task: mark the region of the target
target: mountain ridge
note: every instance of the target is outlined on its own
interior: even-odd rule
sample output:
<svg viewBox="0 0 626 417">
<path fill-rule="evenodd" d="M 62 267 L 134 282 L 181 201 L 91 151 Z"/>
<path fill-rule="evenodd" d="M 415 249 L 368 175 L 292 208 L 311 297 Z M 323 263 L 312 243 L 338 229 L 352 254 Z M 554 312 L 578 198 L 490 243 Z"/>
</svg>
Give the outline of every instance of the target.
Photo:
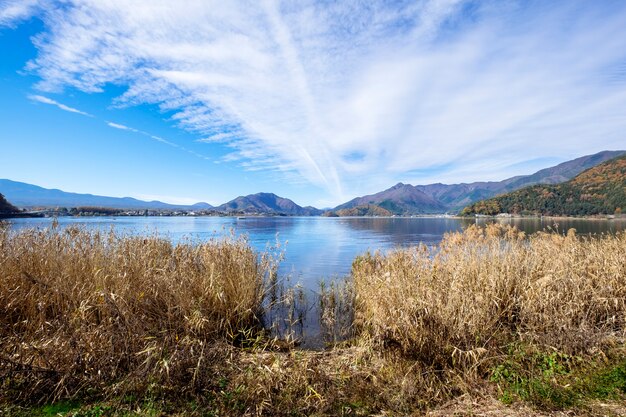
<svg viewBox="0 0 626 417">
<path fill-rule="evenodd" d="M 357 208 L 364 206 L 372 207 L 376 206 L 390 213 L 395 214 L 409 215 L 414 214 L 425 214 L 446 209 L 443 205 L 427 194 L 411 185 L 400 182 L 386 190 L 374 194 L 356 198 L 336 207 L 334 211 L 340 212 L 342 210 Z"/>
<path fill-rule="evenodd" d="M 618 156 L 626 154 L 626 150 L 602 151 L 595 154 L 582 156 L 538 171 L 532 174 L 511 177 L 501 181 L 482 181 L 470 183 L 448 184 L 437 183 L 425 185 L 414 185 L 399 183 L 386 190 L 373 194 L 355 198 L 334 208 L 332 212 L 338 215 L 342 213 L 350 213 L 345 209 L 356 209 L 351 212 L 359 213 L 376 211 L 374 207 L 379 207 L 388 211 L 393 215 L 432 214 L 440 214 L 448 212 L 457 212 L 467 205 L 501 194 L 539 183 L 555 184 L 566 181 L 583 171 Z M 407 199 L 400 199 L 398 207 L 394 207 L 394 203 L 399 202 L 391 198 L 399 186 L 414 196 L 421 196 L 422 205 L 407 207 Z M 421 194 L 414 192 L 418 190 Z"/>
<path fill-rule="evenodd" d="M 320 215 L 323 211 L 311 206 L 302 207 L 290 200 L 271 193 L 260 193 L 240 196 L 228 202 L 216 207 L 204 202 L 196 203 L 192 205 L 182 205 L 170 204 L 159 201 L 144 201 L 129 197 L 111 197 L 80 193 L 66 192 L 59 189 L 50 189 L 26 183 L 4 179 L 0 179 L 0 191 L 6 194 L 15 205 L 25 208 L 48 207 L 75 207 L 108 208 L 132 210 L 185 210 L 194 211 L 209 210 L 222 211 L 228 213 L 299 215 L 307 216 Z"/>
<path fill-rule="evenodd" d="M 622 155 L 583 171 L 568 181 L 560 184 L 534 185 L 474 203 L 464 208 L 461 214 L 466 215 L 495 215 L 503 213 L 512 214 L 559 215 L 573 216 L 621 214 L 626 211 L 626 155 Z"/>
<path fill-rule="evenodd" d="M 533 174 L 517 176 L 500 181 L 488 181 L 454 184 L 446 184 L 438 183 L 414 186 L 400 182 L 393 186 L 377 193 L 355 198 L 330 210 L 321 210 L 310 206 L 302 207 L 289 199 L 265 192 L 236 197 L 228 202 L 216 207 L 206 203 L 198 203 L 191 205 L 182 205 L 170 204 L 159 201 L 144 201 L 129 197 L 111 197 L 67 192 L 57 189 L 49 189 L 30 184 L 0 178 L 0 190 L 15 206 L 24 208 L 43 207 L 98 207 L 137 210 L 161 210 L 214 211 L 229 213 L 292 215 L 307 216 L 325 215 L 330 216 L 381 216 L 456 213 L 470 204 L 534 184 L 553 184 L 567 181 L 585 170 L 618 156 L 626 154 L 626 151 L 603 151 L 592 155 L 587 155 L 550 167 L 538 171 Z"/>
<path fill-rule="evenodd" d="M 304 207 L 298 205 L 289 199 L 278 196 L 273 193 L 259 192 L 261 193 L 252 194 L 244 196 L 240 196 L 215 208 L 218 210 L 226 212 L 263 213 L 271 213 L 302 216 L 314 216 L 322 214 L 323 211 L 310 206 Z"/>
<path fill-rule="evenodd" d="M 5 179 L 0 179 L 0 190 L 15 205 L 19 207 L 29 208 L 38 207 L 76 207 L 81 206 L 102 207 L 124 209 L 174 209 L 213 208 L 207 203 L 197 203 L 193 205 L 180 205 L 165 203 L 157 200 L 149 201 L 145 201 L 129 197 L 112 197 L 83 193 L 66 192 L 56 188 L 50 189 L 27 183 Z"/>
</svg>

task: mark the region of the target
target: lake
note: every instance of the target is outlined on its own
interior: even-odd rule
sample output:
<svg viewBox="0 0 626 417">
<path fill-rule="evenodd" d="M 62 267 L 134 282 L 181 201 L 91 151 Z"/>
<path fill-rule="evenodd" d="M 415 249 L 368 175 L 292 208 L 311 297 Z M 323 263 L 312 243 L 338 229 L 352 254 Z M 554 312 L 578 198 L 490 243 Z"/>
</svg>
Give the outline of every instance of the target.
<svg viewBox="0 0 626 417">
<path fill-rule="evenodd" d="M 245 235 L 256 250 L 263 251 L 269 246 L 278 244 L 285 255 L 279 272 L 284 276 L 289 274 L 293 283 L 300 282 L 307 292 L 313 310 L 320 281 L 343 277 L 350 272 L 351 264 L 355 257 L 368 251 L 385 250 L 419 244 L 434 245 L 442 240 L 444 233 L 458 231 L 476 222 L 483 223 L 494 220 L 447 218 L 335 218 L 317 217 L 248 217 L 244 218 L 228 217 L 59 217 L 59 226 L 79 225 L 92 229 L 110 230 L 112 226 L 117 232 L 132 234 L 159 234 L 176 242 L 185 237 L 202 240 L 234 234 Z M 574 227 L 581 234 L 605 233 L 626 230 L 626 219 L 605 220 L 524 218 L 526 219 L 499 219 L 498 222 L 514 225 L 528 234 L 558 225 L 558 229 L 564 231 Z M 28 227 L 49 227 L 53 220 L 49 218 L 8 219 L 14 229 Z M 316 346 L 319 342 L 314 335 L 320 330 L 315 315 L 310 313 L 304 328 L 309 346 Z"/>
</svg>

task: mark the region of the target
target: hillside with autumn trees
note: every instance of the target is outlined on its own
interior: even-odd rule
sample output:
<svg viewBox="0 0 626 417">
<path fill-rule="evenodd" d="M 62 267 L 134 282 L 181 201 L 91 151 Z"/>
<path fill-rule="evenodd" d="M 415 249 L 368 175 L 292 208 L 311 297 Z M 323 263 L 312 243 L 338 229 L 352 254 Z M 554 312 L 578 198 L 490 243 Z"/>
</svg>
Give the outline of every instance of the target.
<svg viewBox="0 0 626 417">
<path fill-rule="evenodd" d="M 626 213 L 626 156 L 621 156 L 584 171 L 569 181 L 558 185 L 535 185 L 472 204 L 462 210 L 461 215 L 495 215 L 503 213 L 522 214 L 581 216 L 605 214 L 617 214 Z"/>
</svg>

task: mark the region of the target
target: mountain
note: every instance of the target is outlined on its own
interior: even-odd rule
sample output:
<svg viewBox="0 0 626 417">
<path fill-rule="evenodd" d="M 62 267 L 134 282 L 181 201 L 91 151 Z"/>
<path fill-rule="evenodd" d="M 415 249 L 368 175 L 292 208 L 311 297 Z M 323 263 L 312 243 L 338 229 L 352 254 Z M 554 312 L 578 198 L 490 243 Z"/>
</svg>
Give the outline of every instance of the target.
<svg viewBox="0 0 626 417">
<path fill-rule="evenodd" d="M 537 172 L 531 175 L 513 177 L 499 182 L 479 182 L 448 185 L 444 184 L 416 185 L 399 183 L 388 189 L 375 194 L 359 197 L 325 212 L 327 215 L 352 216 L 370 215 L 375 216 L 429 214 L 456 212 L 467 205 L 534 184 L 555 184 L 567 181 L 587 169 L 618 156 L 626 154 L 626 151 L 605 151 L 596 154 L 582 157 Z M 324 211 L 311 207 L 302 207 L 290 200 L 268 193 L 261 193 L 239 197 L 218 207 L 213 207 L 206 203 L 197 203 L 193 205 L 175 205 L 157 201 L 144 201 L 128 197 L 122 198 L 64 192 L 57 189 L 48 189 L 25 183 L 0 178 L 0 192 L 17 207 L 31 208 L 36 207 L 95 207 L 140 210 L 146 209 L 157 210 L 209 210 L 214 209 L 219 211 L 264 214 L 299 215 L 321 215 Z"/>
<path fill-rule="evenodd" d="M 239 212 L 261 214 L 301 215 L 305 216 L 320 215 L 322 211 L 310 206 L 302 207 L 290 200 L 270 193 L 261 193 L 239 197 L 218 207 L 214 207 L 207 203 L 198 203 L 191 205 L 177 205 L 169 204 L 158 201 L 144 201 L 128 197 L 120 198 L 85 194 L 71 193 L 56 189 L 48 189 L 26 183 L 13 181 L 5 179 L 0 179 L 0 192 L 4 193 L 14 204 L 20 207 L 90 207 L 137 210 L 148 209 L 153 210 L 191 210 L 196 211 L 213 209 L 225 212 Z"/>
<path fill-rule="evenodd" d="M 464 207 L 474 202 L 489 198 L 493 196 L 537 184 L 555 184 L 565 182 L 587 169 L 626 153 L 626 151 L 603 151 L 598 153 L 581 157 L 538 171 L 533 174 L 513 177 L 499 182 L 477 182 L 466 184 L 465 183 L 452 185 L 434 184 L 415 187 L 446 205 L 449 211 L 457 212 Z"/>
<path fill-rule="evenodd" d="M 214 208 L 213 206 L 207 203 L 203 202 L 198 202 L 200 203 L 196 203 L 190 206 L 185 206 L 189 209 L 194 210 L 209 210 Z"/>
<path fill-rule="evenodd" d="M 395 215 L 418 214 L 429 214 L 451 212 L 457 212 L 469 204 L 528 186 L 536 184 L 557 184 L 570 179 L 587 169 L 618 156 L 626 154 L 626 151 L 604 151 L 591 155 L 585 156 L 544 169 L 530 175 L 517 176 L 500 181 L 465 183 L 448 185 L 440 183 L 414 186 L 400 183 L 390 189 L 374 194 L 356 198 L 333 209 L 333 214 L 341 215 L 338 210 L 358 208 L 355 212 L 372 212 L 372 205 L 382 208 Z"/>
<path fill-rule="evenodd" d="M 476 214 L 493 215 L 501 213 L 523 214 L 562 215 L 571 216 L 626 213 L 626 155 L 624 155 L 600 164 L 581 173 L 569 181 L 556 185 L 535 185 L 472 204 L 463 210 L 461 214 L 468 215 Z"/>
<path fill-rule="evenodd" d="M 339 217 L 362 216 L 390 216 L 394 214 L 392 212 L 378 205 L 372 204 L 368 204 L 366 205 L 360 205 L 350 208 L 345 208 L 337 210 L 334 214 Z"/>
<path fill-rule="evenodd" d="M 517 189 L 536 184 L 556 184 L 568 181 L 577 175 L 586 170 L 593 167 L 622 155 L 626 154 L 626 151 L 604 151 L 591 155 L 585 156 L 559 164 L 559 165 L 541 170 L 534 174 L 510 179 L 505 188 L 510 190 Z"/>
<path fill-rule="evenodd" d="M 220 211 L 227 212 L 260 213 L 270 213 L 288 215 L 311 216 L 320 215 L 322 211 L 311 206 L 303 207 L 299 206 L 291 200 L 280 197 L 272 193 L 259 193 L 250 195 L 237 197 L 237 198 L 215 208 Z"/>
<path fill-rule="evenodd" d="M 82 206 L 114 208 L 123 209 L 187 209 L 191 210 L 208 209 L 213 207 L 206 203 L 198 203 L 192 206 L 176 205 L 169 204 L 158 201 L 144 201 L 128 197 L 121 198 L 101 196 L 89 194 L 82 194 L 66 192 L 56 189 L 49 189 L 21 182 L 12 181 L 7 179 L 0 179 L 0 191 L 14 204 L 19 207 L 78 207 Z"/>
<path fill-rule="evenodd" d="M 6 199 L 3 194 L 0 194 L 0 217 L 1 217 L 19 212 L 19 210 L 6 200 Z"/>
<path fill-rule="evenodd" d="M 381 192 L 371 195 L 356 198 L 335 208 L 334 211 L 339 215 L 343 211 L 344 215 L 350 215 L 348 209 L 358 209 L 354 213 L 367 212 L 372 212 L 375 206 L 391 214 L 405 215 L 431 213 L 440 213 L 446 211 L 446 206 L 427 194 L 413 186 L 407 184 L 399 183 L 394 186 Z"/>
</svg>

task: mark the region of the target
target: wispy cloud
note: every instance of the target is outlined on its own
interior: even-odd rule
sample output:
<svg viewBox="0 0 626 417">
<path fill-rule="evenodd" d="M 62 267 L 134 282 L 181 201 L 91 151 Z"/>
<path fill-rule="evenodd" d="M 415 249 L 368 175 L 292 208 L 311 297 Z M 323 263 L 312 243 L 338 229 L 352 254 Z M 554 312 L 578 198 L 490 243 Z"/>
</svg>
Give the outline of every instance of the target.
<svg viewBox="0 0 626 417">
<path fill-rule="evenodd" d="M 38 95 L 29 95 L 28 97 L 29 99 L 40 103 L 47 104 L 55 106 L 60 109 L 66 111 L 79 114 L 90 117 L 94 117 L 92 115 L 83 111 L 73 108 L 49 98 L 44 96 Z"/>
<path fill-rule="evenodd" d="M 139 132 L 137 129 L 131 128 L 125 125 L 120 124 L 112 122 L 106 122 L 108 126 L 109 126 L 116 129 L 125 130 L 135 132 Z"/>
<path fill-rule="evenodd" d="M 167 140 L 159 136 L 154 135 L 148 132 L 131 127 L 123 124 L 107 121 L 106 124 L 110 127 L 117 129 L 131 132 L 139 134 L 149 138 L 153 140 L 167 145 L 178 149 L 188 153 L 196 157 L 206 160 L 211 160 L 213 159 L 206 156 L 170 141 Z"/>
<path fill-rule="evenodd" d="M 197 139 L 196 142 L 207 143 L 224 142 L 228 142 L 232 140 L 236 140 L 240 133 L 223 132 L 221 133 L 217 133 L 205 138 Z"/>
<path fill-rule="evenodd" d="M 238 162 L 247 169 L 276 170 L 326 188 L 335 201 L 384 186 L 395 180 L 418 182 L 496 179 L 517 173 L 524 162 L 547 156 L 573 157 L 607 148 L 623 148 L 626 128 L 626 75 L 626 5 L 622 2 L 558 2 L 388 1 L 219 2 L 193 0 L 180 4 L 148 0 L 124 1 L 83 0 L 49 4 L 41 15 L 47 30 L 34 41 L 40 53 L 27 67 L 41 78 L 38 88 L 48 92 L 70 87 L 97 93 L 109 82 L 129 87 L 115 102 L 120 106 L 156 102 L 183 128 L 195 132 L 211 145 L 232 148 L 227 159 Z"/>
<path fill-rule="evenodd" d="M 181 150 L 201 159 L 208 160 L 213 160 L 211 158 L 167 140 L 163 138 L 138 129 L 121 124 L 109 121 L 105 123 L 110 127 L 135 133 L 148 137 L 153 140 Z M 94 117 L 93 115 L 65 105 L 47 97 L 39 95 L 29 95 L 28 98 L 34 101 L 55 106 L 62 110 L 90 117 Z"/>
<path fill-rule="evenodd" d="M 24 19 L 30 18 L 35 13 L 42 1 L 36 0 L 4 0 L 0 2 L 0 26 L 12 26 Z"/>
</svg>

